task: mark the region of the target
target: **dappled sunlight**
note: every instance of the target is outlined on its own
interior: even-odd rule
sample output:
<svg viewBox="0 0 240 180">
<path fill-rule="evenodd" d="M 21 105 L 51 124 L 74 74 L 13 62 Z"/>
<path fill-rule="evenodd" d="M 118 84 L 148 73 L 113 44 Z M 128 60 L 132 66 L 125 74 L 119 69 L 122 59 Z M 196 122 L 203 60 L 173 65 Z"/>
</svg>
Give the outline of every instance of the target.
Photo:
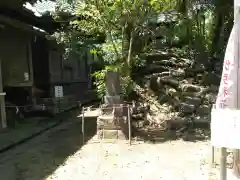
<svg viewBox="0 0 240 180">
<path fill-rule="evenodd" d="M 163 178 L 167 180 L 179 179 L 183 179 L 183 177 L 187 177 L 189 179 L 206 179 L 208 174 L 207 165 L 201 165 L 204 160 L 208 159 L 208 147 L 209 143 L 205 142 L 201 142 L 200 144 L 188 142 L 178 141 L 168 142 L 160 144 L 150 144 L 142 142 L 134 142 L 131 147 L 126 141 L 120 140 L 106 143 L 104 140 L 98 140 L 94 136 L 91 140 L 74 154 L 68 158 L 62 165 L 57 168 L 55 172 L 46 178 L 46 180 L 56 179 L 61 180 L 69 179 L 74 180 L 83 179 L 81 180 L 94 179 L 127 179 L 125 180 L 136 179 L 159 179 Z M 168 156 L 170 152 L 172 156 Z M 202 169 L 198 168 L 202 166 Z"/>
<path fill-rule="evenodd" d="M 81 129 L 81 123 L 78 117 L 77 119 L 78 112 L 69 112 L 71 113 L 62 114 L 61 117 L 63 123 L 57 127 L 53 129 L 16 148 L 11 151 L 1 154 L 0 160 L 0 164 L 1 179 L 11 180 L 15 180 L 21 177 L 25 180 L 40 179 L 44 179 L 53 173 L 57 169 L 68 161 L 69 157 L 73 156 L 77 152 L 79 152 L 83 145 Z M 96 132 L 96 119 L 87 119 L 85 123 L 85 127 L 86 131 L 85 136 L 85 142 L 92 138 Z"/>
</svg>

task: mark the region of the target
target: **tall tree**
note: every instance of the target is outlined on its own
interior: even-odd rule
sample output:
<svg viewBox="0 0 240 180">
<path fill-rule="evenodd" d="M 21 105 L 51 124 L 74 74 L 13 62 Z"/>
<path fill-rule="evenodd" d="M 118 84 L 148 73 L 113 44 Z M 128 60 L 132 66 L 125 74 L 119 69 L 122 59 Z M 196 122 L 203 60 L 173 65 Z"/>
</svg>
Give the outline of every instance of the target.
<svg viewBox="0 0 240 180">
<path fill-rule="evenodd" d="M 88 35 L 93 34 L 97 34 L 102 33 L 107 37 L 105 46 L 103 47 L 103 51 L 107 51 L 106 60 L 110 61 L 111 63 L 119 65 L 118 67 L 121 67 L 122 72 L 127 76 L 131 74 L 131 68 L 134 62 L 133 59 L 137 55 L 136 48 L 133 47 L 137 37 L 147 35 L 149 30 L 148 25 L 149 20 L 151 17 L 155 17 L 160 13 L 170 9 L 171 7 L 170 1 L 165 0 L 163 1 L 151 0 L 147 1 L 143 0 L 76 0 L 74 1 L 65 1 L 65 3 L 70 3 L 72 8 L 72 13 L 76 17 L 71 22 L 72 28 L 76 32 L 81 32 Z M 63 1 L 57 3 L 63 7 Z M 61 11 L 61 8 L 58 8 L 58 11 Z M 138 51 L 142 51 L 141 47 Z"/>
</svg>

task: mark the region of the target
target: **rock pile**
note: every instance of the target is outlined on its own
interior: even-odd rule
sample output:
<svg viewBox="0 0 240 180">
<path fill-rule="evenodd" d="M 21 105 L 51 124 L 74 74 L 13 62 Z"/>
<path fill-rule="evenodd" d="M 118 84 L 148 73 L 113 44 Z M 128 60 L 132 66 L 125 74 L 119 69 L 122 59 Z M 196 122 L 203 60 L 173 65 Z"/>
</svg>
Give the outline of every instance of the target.
<svg viewBox="0 0 240 180">
<path fill-rule="evenodd" d="M 143 102 L 147 102 L 150 106 L 147 118 L 150 123 L 146 123 L 146 117 L 143 124 L 151 124 L 149 125 L 157 124 L 157 126 L 165 126 L 165 128 L 180 128 L 190 121 L 195 125 L 199 125 L 208 126 L 210 122 L 210 113 L 212 105 L 215 101 L 216 95 L 218 91 L 218 85 L 220 81 L 220 77 L 213 73 L 207 73 L 204 68 L 192 68 L 190 60 L 179 57 L 167 57 L 166 53 L 162 54 L 148 56 L 149 62 L 143 71 L 144 73 L 144 77 L 136 88 L 135 90 L 141 97 Z"/>
</svg>

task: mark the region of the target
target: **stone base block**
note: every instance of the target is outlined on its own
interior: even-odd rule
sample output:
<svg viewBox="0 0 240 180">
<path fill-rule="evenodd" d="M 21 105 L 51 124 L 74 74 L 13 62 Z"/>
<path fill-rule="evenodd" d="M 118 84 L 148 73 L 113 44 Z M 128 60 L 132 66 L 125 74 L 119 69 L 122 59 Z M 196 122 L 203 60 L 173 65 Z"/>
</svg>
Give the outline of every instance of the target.
<svg viewBox="0 0 240 180">
<path fill-rule="evenodd" d="M 116 139 L 125 140 L 127 139 L 121 130 L 109 130 L 103 129 L 105 130 L 98 130 L 98 138 L 101 139 L 115 139 L 118 140 Z"/>
<path fill-rule="evenodd" d="M 105 96 L 104 99 L 105 104 L 121 104 L 122 102 L 121 97 L 119 96 Z"/>
<path fill-rule="evenodd" d="M 104 116 L 99 116 L 97 119 L 97 128 L 100 129 L 110 129 L 114 130 L 122 128 L 119 125 L 118 120 L 114 119 L 115 118 L 111 115 L 107 116 L 106 115 Z"/>
</svg>

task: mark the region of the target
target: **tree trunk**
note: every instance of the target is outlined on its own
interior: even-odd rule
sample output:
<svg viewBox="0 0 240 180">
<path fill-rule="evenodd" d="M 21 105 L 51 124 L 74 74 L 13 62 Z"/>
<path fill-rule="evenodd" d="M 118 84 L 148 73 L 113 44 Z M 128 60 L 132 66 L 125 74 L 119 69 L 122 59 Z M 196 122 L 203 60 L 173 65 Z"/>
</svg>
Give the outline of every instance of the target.
<svg viewBox="0 0 240 180">
<path fill-rule="evenodd" d="M 132 52 L 134 37 L 134 30 L 133 32 L 132 30 L 130 39 L 129 44 L 128 54 L 127 63 L 127 74 L 125 75 L 130 76 L 131 75 L 132 61 Z"/>
<path fill-rule="evenodd" d="M 219 12 L 216 8 L 215 12 L 216 16 L 215 14 L 214 23 L 212 23 L 216 25 L 213 27 L 212 34 L 213 34 L 212 39 L 211 52 L 210 52 L 211 57 L 213 57 L 217 51 L 218 50 L 218 46 L 215 45 L 217 45 L 220 38 L 222 26 L 223 24 L 223 17 L 221 12 Z"/>
</svg>

